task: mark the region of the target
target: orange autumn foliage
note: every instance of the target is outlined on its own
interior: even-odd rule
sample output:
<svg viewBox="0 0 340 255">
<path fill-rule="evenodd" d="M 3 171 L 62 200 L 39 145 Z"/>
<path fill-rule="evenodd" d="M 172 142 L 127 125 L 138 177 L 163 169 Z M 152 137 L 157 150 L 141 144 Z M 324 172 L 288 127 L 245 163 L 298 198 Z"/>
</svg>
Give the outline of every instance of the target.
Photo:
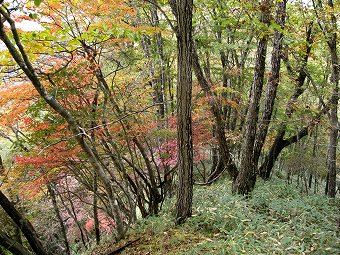
<svg viewBox="0 0 340 255">
<path fill-rule="evenodd" d="M 38 94 L 31 84 L 23 81 L 24 82 L 2 83 L 0 86 L 0 127 L 4 127 L 9 126 L 21 119 L 24 116 L 27 109 L 32 103 L 38 99 Z"/>
</svg>

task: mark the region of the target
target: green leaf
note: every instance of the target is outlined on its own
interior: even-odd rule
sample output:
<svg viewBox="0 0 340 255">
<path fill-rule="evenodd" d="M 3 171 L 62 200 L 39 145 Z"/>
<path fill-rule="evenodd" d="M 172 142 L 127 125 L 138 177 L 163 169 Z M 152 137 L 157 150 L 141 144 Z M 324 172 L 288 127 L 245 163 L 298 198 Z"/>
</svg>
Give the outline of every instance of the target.
<svg viewBox="0 0 340 255">
<path fill-rule="evenodd" d="M 44 1 L 42 0 L 34 0 L 34 4 L 37 6 L 41 6 L 39 5 Z"/>
<path fill-rule="evenodd" d="M 273 21 L 271 21 L 270 26 L 272 28 L 275 30 L 280 31 L 278 32 L 283 32 L 283 30 L 281 26 Z"/>
<path fill-rule="evenodd" d="M 38 16 L 38 14 L 34 13 L 30 13 L 29 16 L 31 19 L 36 19 Z"/>
</svg>

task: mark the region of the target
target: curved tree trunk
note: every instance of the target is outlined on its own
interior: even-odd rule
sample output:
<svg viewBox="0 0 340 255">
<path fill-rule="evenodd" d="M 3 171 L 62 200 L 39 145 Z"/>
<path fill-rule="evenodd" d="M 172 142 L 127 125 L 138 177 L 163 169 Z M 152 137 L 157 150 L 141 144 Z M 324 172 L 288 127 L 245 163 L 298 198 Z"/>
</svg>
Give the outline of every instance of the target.
<svg viewBox="0 0 340 255">
<path fill-rule="evenodd" d="M 270 149 L 258 171 L 261 178 L 265 179 L 269 179 L 273 167 L 279 155 L 284 148 L 297 141 L 307 135 L 308 127 L 304 127 L 299 131 L 297 135 L 285 140 L 284 139 L 286 132 L 286 123 L 282 122 L 279 129 L 272 145 Z M 292 68 L 289 64 L 287 56 L 281 55 L 283 59 L 287 65 L 288 72 L 296 82 L 295 90 L 293 94 L 290 98 L 286 106 L 285 113 L 289 119 L 294 111 L 293 105 L 306 89 L 303 86 L 305 82 L 307 76 L 305 72 L 305 67 L 307 64 L 308 58 L 311 51 L 312 47 L 313 40 L 312 33 L 313 24 L 311 22 L 306 29 L 306 50 L 299 69 L 299 73 L 297 78 L 293 77 L 293 72 Z M 297 137 L 296 141 L 293 137 Z M 319 115 L 315 118 L 318 119 Z"/>
<path fill-rule="evenodd" d="M 236 193 L 246 195 L 253 190 L 256 180 L 256 175 L 257 169 L 256 169 L 253 155 L 255 138 L 256 136 L 256 128 L 258 117 L 260 101 L 264 80 L 265 64 L 268 40 L 268 36 L 263 34 L 263 37 L 259 39 L 258 43 L 254 75 L 253 82 L 246 120 L 245 137 L 242 147 L 242 155 L 239 173 L 232 186 L 233 193 Z M 271 0 L 264 0 L 261 4 L 262 13 L 261 18 L 261 23 L 268 25 L 270 21 Z"/>
<path fill-rule="evenodd" d="M 215 128 L 216 136 L 219 147 L 219 153 L 224 167 L 226 167 L 230 177 L 235 180 L 238 174 L 237 168 L 231 156 L 229 147 L 226 139 L 225 130 L 225 123 L 222 118 L 221 107 L 215 98 L 211 90 L 211 86 L 208 82 L 204 76 L 202 69 L 200 65 L 198 56 L 197 51 L 195 45 L 193 45 L 193 69 L 195 73 L 197 79 L 199 83 L 206 95 L 210 99 L 209 104 L 215 120 Z M 223 169 L 221 167 L 221 172 Z"/>
<path fill-rule="evenodd" d="M 282 127 L 279 131 L 269 152 L 261 166 L 260 165 L 259 171 L 261 178 L 265 179 L 265 180 L 269 179 L 274 165 L 279 155 L 284 148 L 294 143 L 295 143 L 304 137 L 308 135 L 308 132 L 309 126 L 305 126 L 295 135 L 294 135 L 287 139 L 284 139 L 285 131 L 285 127 Z"/>
</svg>

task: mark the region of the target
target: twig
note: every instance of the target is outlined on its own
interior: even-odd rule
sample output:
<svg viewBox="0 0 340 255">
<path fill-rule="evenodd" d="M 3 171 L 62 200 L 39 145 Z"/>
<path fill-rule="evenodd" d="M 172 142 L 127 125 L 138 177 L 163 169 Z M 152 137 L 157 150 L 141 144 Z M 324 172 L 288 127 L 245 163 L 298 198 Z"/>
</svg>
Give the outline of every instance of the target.
<svg viewBox="0 0 340 255">
<path fill-rule="evenodd" d="M 227 168 L 225 166 L 224 169 L 220 172 L 222 173 L 220 173 L 213 179 L 207 182 L 203 183 L 196 183 L 196 182 L 193 184 L 203 186 L 212 184 L 214 182 L 218 179 L 220 178 Z"/>
</svg>

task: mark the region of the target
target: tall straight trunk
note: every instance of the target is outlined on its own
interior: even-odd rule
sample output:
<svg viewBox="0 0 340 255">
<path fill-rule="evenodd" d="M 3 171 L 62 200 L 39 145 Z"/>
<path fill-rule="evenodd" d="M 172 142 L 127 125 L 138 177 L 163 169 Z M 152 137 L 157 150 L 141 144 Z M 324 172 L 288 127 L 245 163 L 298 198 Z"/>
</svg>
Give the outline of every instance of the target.
<svg viewBox="0 0 340 255">
<path fill-rule="evenodd" d="M 3 194 L 1 190 L 0 191 L 0 204 L 6 213 L 15 223 L 21 230 L 31 247 L 34 252 L 39 255 L 48 255 L 47 251 L 46 251 L 41 242 L 35 230 L 30 222 L 14 207 L 13 203 L 9 201 L 5 195 Z"/>
<path fill-rule="evenodd" d="M 331 57 L 332 71 L 331 82 L 333 86 L 332 94 L 330 102 L 331 103 L 330 110 L 330 133 L 329 137 L 328 158 L 328 188 L 327 195 L 331 197 L 335 197 L 336 191 L 336 165 L 338 137 L 339 128 L 338 115 L 339 87 L 339 71 L 337 49 L 337 23 L 336 19 L 335 14 L 331 14 L 331 27 L 334 32 L 330 32 L 329 37 L 328 44 Z M 332 9 L 334 9 L 333 2 L 332 0 L 328 0 L 328 6 Z"/>
<path fill-rule="evenodd" d="M 152 53 L 152 47 L 153 47 L 150 36 L 144 35 L 143 36 L 141 40 L 141 45 L 144 51 L 146 59 L 148 60 L 148 71 L 151 79 L 150 80 L 150 84 L 153 90 L 153 101 L 154 103 L 157 107 L 157 116 L 159 119 L 163 119 L 165 115 L 165 104 L 164 97 L 165 99 L 164 92 L 164 84 L 160 83 L 164 80 L 163 79 L 159 79 L 156 68 L 157 68 L 155 61 L 155 57 Z"/>
<path fill-rule="evenodd" d="M 262 114 L 261 120 L 258 127 L 258 131 L 254 147 L 254 167 L 257 169 L 258 162 L 262 148 L 264 144 L 267 135 L 268 129 L 272 114 L 278 86 L 279 85 L 281 64 L 281 54 L 283 34 L 281 31 L 277 30 L 274 35 L 272 55 L 271 56 L 271 72 L 268 83 L 266 93 L 264 108 Z M 287 0 L 282 0 L 284 1 L 278 3 L 276 14 L 276 23 L 283 29 L 285 24 L 286 10 L 286 6 Z"/>
<path fill-rule="evenodd" d="M 92 171 L 93 173 L 93 212 L 94 226 L 96 243 L 98 246 L 100 242 L 100 232 L 98 214 L 98 177 L 97 173 L 94 168 Z M 99 95 L 98 91 L 97 91 L 92 102 L 92 114 L 93 118 L 91 122 L 91 139 L 94 143 L 96 139 L 95 131 L 95 127 L 98 125 L 97 124 L 95 120 L 96 119 L 98 103 Z M 114 164 L 117 163 L 113 159 Z M 105 128 L 106 132 L 107 128 Z"/>
<path fill-rule="evenodd" d="M 192 119 L 191 115 L 192 107 L 192 26 L 192 18 L 193 0 L 178 0 L 176 1 L 170 1 L 170 3 L 177 19 L 177 29 L 176 33 L 177 37 L 177 64 L 178 68 L 177 83 L 177 138 L 178 160 L 178 178 L 179 180 L 177 193 L 176 214 L 176 223 L 180 224 L 185 221 L 185 219 L 191 216 L 192 212 L 193 180 L 193 156 L 192 133 Z"/>
<path fill-rule="evenodd" d="M 245 138 L 242 147 L 242 154 L 239 173 L 233 184 L 232 190 L 236 193 L 246 195 L 253 190 L 256 180 L 256 169 L 253 154 L 256 132 L 256 128 L 258 117 L 260 101 L 264 79 L 265 65 L 266 56 L 268 40 L 268 35 L 263 35 L 258 42 L 254 75 L 247 115 L 246 119 Z M 270 21 L 271 0 L 264 0 L 261 4 L 262 13 L 261 18 L 261 23 L 268 25 Z"/>
<path fill-rule="evenodd" d="M 163 120 L 167 112 L 166 97 L 166 75 L 164 54 L 163 47 L 163 40 L 162 35 L 159 31 L 152 36 L 147 35 L 143 35 L 141 39 L 141 45 L 148 63 L 148 70 L 150 77 L 150 84 L 153 90 L 153 100 L 157 110 L 157 116 L 159 120 Z M 159 27 L 159 19 L 157 11 L 157 0 L 150 0 L 149 8 L 150 14 L 150 22 L 153 27 Z M 154 39 L 154 44 L 152 40 L 152 39 Z"/>
<path fill-rule="evenodd" d="M 328 155 L 327 160 L 328 158 L 328 190 L 327 195 L 331 197 L 335 197 L 336 191 L 336 160 L 337 156 L 338 132 L 338 126 L 337 128 L 338 122 L 337 114 L 338 100 L 338 89 L 334 89 L 333 92 L 332 98 L 331 115 L 330 123 L 331 125 L 329 137 Z"/>
</svg>

